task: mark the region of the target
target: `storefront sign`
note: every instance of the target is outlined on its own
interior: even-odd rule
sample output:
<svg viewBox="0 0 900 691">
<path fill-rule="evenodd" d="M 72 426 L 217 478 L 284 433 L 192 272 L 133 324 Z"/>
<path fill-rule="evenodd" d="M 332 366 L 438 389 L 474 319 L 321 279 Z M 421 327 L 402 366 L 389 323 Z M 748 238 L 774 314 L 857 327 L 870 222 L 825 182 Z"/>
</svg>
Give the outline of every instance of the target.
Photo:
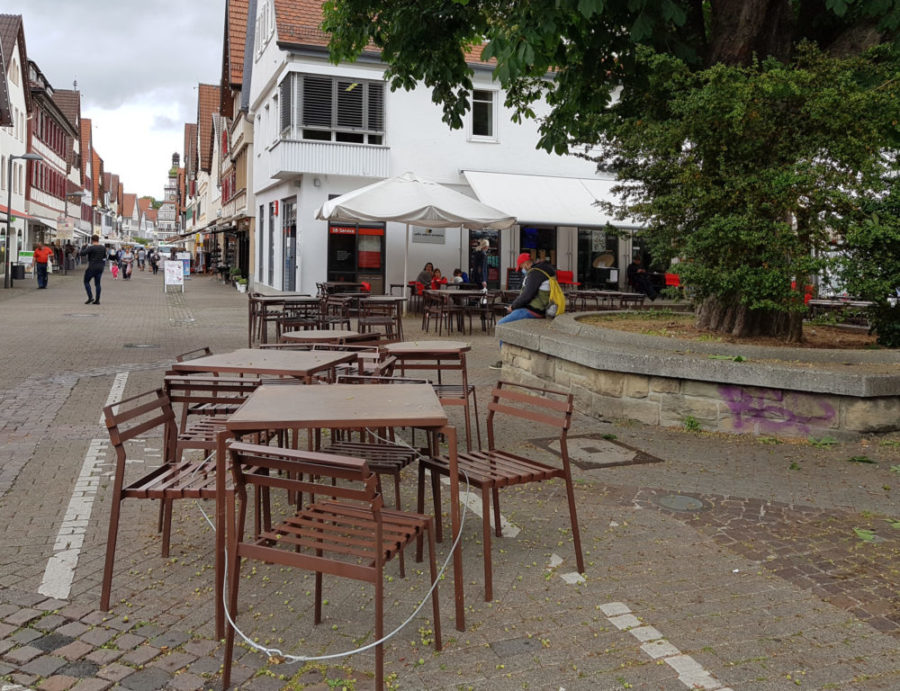
<svg viewBox="0 0 900 691">
<path fill-rule="evenodd" d="M 441 228 L 434 229 L 428 228 L 413 227 L 412 232 L 412 242 L 416 243 L 437 244 L 445 244 L 445 229 Z"/>
<path fill-rule="evenodd" d="M 184 285 L 184 280 L 183 265 L 182 261 L 165 260 L 164 263 L 164 283 L 167 288 L 170 285 L 181 286 L 183 291 Z"/>
<path fill-rule="evenodd" d="M 356 226 L 346 226 L 330 225 L 329 228 L 329 233 L 333 234 L 354 235 L 356 234 Z"/>
</svg>

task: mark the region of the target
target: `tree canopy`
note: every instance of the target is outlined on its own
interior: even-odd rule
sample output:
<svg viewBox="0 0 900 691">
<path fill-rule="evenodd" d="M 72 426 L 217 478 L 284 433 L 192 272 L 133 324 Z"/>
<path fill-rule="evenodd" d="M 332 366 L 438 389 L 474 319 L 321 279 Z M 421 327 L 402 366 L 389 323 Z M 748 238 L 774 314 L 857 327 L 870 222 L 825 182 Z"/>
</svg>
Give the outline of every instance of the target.
<svg viewBox="0 0 900 691">
<path fill-rule="evenodd" d="M 470 105 L 473 54 L 489 61 L 516 118 L 532 117 L 535 100 L 545 99 L 551 111 L 540 123 L 539 146 L 558 153 L 587 151 L 602 167 L 616 172 L 627 195 L 619 213 L 640 217 L 647 226 L 646 237 L 660 259 L 681 258 L 683 271 L 701 302 L 700 318 L 710 327 L 741 334 L 763 331 L 797 339 L 802 302 L 791 288 L 829 267 L 828 244 L 858 238 L 858 228 L 871 223 L 872 209 L 862 201 L 886 196 L 896 166 L 900 72 L 895 48 L 900 24 L 900 0 L 556 0 L 552 2 L 510 2 L 506 0 L 336 0 L 325 3 L 325 30 L 331 34 L 332 60 L 351 60 L 374 46 L 381 54 L 392 89 L 427 85 L 448 124 L 459 128 Z"/>
</svg>

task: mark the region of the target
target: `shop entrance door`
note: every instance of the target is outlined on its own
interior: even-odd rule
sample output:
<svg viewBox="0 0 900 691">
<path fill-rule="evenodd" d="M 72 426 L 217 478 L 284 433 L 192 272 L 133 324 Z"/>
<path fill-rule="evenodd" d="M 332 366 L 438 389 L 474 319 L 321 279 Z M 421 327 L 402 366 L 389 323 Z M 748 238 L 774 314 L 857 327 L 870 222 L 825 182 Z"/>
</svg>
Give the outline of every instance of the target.
<svg viewBox="0 0 900 691">
<path fill-rule="evenodd" d="M 282 228 L 284 240 L 284 259 L 282 289 L 287 292 L 292 292 L 296 290 L 297 254 L 296 219 L 296 205 L 289 201 L 282 201 Z"/>
<path fill-rule="evenodd" d="M 470 281 L 480 287 L 482 283 L 487 282 L 488 289 L 497 289 L 501 288 L 500 269 L 500 232 L 496 230 L 473 230 L 469 229 L 469 269 L 468 273 Z"/>
<path fill-rule="evenodd" d="M 328 255 L 328 281 L 347 282 L 368 282 L 373 294 L 383 294 L 385 285 L 384 270 L 385 258 L 384 227 L 372 226 L 361 226 L 346 224 L 331 224 L 329 228 Z"/>
</svg>

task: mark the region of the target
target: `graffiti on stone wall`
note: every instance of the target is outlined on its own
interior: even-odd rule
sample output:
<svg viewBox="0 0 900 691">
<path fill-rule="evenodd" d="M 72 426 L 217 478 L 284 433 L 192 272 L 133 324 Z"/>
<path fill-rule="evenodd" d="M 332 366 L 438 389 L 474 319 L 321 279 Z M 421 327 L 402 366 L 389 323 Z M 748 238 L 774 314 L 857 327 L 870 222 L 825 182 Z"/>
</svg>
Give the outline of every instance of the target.
<svg viewBox="0 0 900 691">
<path fill-rule="evenodd" d="M 811 426 L 818 427 L 828 427 L 836 418 L 836 411 L 824 398 L 769 389 L 749 389 L 738 386 L 719 386 L 718 391 L 731 411 L 734 429 L 738 430 L 757 425 L 760 432 L 771 433 L 794 431 L 808 435 Z"/>
</svg>

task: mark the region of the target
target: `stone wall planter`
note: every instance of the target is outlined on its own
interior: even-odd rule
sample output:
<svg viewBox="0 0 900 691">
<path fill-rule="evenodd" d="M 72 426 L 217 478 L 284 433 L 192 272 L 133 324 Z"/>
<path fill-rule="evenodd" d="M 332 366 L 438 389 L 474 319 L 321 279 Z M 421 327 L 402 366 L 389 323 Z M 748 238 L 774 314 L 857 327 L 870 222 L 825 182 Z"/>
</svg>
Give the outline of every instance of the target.
<svg viewBox="0 0 900 691">
<path fill-rule="evenodd" d="M 573 392 L 580 410 L 602 419 L 633 419 L 652 425 L 681 426 L 690 417 L 707 430 L 769 436 L 850 438 L 863 434 L 900 431 L 900 352 L 893 350 L 854 351 L 744 346 L 706 342 L 701 343 L 623 332 L 580 323 L 581 313 L 548 321 L 524 320 L 499 327 L 497 333 L 503 342 L 504 378 L 524 382 L 554 383 Z M 739 355 L 746 360 L 740 363 L 722 358 Z"/>
</svg>

